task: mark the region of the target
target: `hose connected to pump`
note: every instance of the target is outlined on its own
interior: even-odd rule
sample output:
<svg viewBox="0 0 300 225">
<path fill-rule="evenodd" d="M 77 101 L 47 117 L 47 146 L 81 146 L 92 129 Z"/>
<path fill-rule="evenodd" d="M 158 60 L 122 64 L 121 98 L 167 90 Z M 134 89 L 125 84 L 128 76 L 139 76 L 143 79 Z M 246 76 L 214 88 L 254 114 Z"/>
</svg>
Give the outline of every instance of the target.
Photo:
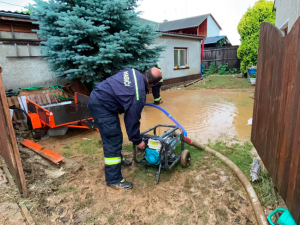
<svg viewBox="0 0 300 225">
<path fill-rule="evenodd" d="M 186 131 L 180 123 L 173 118 L 174 117 L 169 114 L 171 113 L 169 113 L 164 109 L 154 104 L 146 103 L 145 105 L 154 107 L 159 109 L 167 115 L 180 129 L 182 129 L 184 136 L 187 136 L 187 132 Z"/>
<path fill-rule="evenodd" d="M 233 170 L 246 190 L 247 193 L 249 197 L 254 210 L 257 221 L 259 225 L 268 225 L 267 219 L 265 215 L 264 211 L 258 198 L 255 191 L 250 182 L 243 172 L 230 160 L 226 157 L 220 153 L 206 146 L 187 137 L 187 134 L 185 130 L 167 111 L 160 107 L 156 105 L 152 104 L 145 104 L 159 109 L 167 115 L 176 125 L 182 129 L 185 137 L 184 138 L 184 142 L 201 150 L 204 150 L 212 154 L 220 159 L 228 166 Z"/>
</svg>

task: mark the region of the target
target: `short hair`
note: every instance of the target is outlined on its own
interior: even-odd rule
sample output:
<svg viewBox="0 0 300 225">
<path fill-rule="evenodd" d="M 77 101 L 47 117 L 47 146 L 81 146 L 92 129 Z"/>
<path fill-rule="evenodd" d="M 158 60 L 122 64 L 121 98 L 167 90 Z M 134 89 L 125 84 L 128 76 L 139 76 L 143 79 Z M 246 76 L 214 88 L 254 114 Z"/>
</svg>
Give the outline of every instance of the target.
<svg viewBox="0 0 300 225">
<path fill-rule="evenodd" d="M 150 85 L 154 85 L 158 83 L 162 78 L 162 76 L 158 76 L 158 77 L 153 75 L 152 73 L 152 69 L 153 68 L 149 69 L 145 72 L 146 79 L 147 77 L 148 82 Z"/>
</svg>

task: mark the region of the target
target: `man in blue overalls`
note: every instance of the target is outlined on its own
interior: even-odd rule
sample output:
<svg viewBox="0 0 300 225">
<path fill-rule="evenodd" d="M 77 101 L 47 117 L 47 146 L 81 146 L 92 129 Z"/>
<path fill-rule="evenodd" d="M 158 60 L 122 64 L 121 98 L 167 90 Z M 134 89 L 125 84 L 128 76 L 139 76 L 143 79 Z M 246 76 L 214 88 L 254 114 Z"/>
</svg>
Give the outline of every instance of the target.
<svg viewBox="0 0 300 225">
<path fill-rule="evenodd" d="M 89 99 L 89 110 L 95 122 L 96 127 L 99 129 L 103 144 L 105 163 L 105 174 L 107 185 L 116 189 L 128 189 L 132 188 L 133 184 L 123 179 L 121 171 L 121 163 L 122 159 L 121 154 L 123 140 L 123 136 L 121 128 L 118 114 L 125 113 L 124 120 L 127 133 L 129 140 L 140 149 L 145 149 L 146 146 L 140 135 L 140 123 L 141 113 L 145 104 L 146 98 L 147 86 L 151 87 L 157 84 L 162 79 L 162 75 L 159 69 L 155 68 L 151 68 L 145 72 L 145 75 L 133 69 L 126 69 L 108 78 L 104 81 L 98 84 L 93 91 Z"/>
</svg>

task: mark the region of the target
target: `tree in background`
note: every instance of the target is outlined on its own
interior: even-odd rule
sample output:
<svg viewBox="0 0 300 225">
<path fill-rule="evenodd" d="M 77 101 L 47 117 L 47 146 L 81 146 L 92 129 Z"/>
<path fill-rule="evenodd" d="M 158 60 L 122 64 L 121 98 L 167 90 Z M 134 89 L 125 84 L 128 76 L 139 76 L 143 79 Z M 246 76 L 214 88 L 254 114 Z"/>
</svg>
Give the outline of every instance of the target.
<svg viewBox="0 0 300 225">
<path fill-rule="evenodd" d="M 148 48 L 158 36 L 149 24 L 141 24 L 138 22 L 138 13 L 133 10 L 137 7 L 136 0 L 51 0 L 47 1 L 39 0 L 35 0 L 36 4 L 32 18 L 37 20 L 40 28 L 38 34 L 41 38 L 46 40 L 42 48 L 43 55 L 47 57 L 51 70 L 55 72 L 59 77 L 65 77 L 71 80 L 78 78 L 85 82 L 99 82 L 125 68 L 133 68 L 142 71 L 155 65 L 163 48 L 162 46 Z"/>
<path fill-rule="evenodd" d="M 27 9 L 25 10 L 17 11 L 15 12 L 27 14 L 32 14 L 33 12 L 33 8 L 34 8 L 32 4 L 29 4 L 23 8 Z"/>
<path fill-rule="evenodd" d="M 260 0 L 255 3 L 254 8 L 249 8 L 242 18 L 238 25 L 238 31 L 241 37 L 241 44 L 238 50 L 238 58 L 241 59 L 241 70 L 244 74 L 247 72 L 246 68 L 250 65 L 256 65 L 257 63 L 258 52 L 259 40 L 260 24 L 264 22 L 268 22 L 274 24 L 275 24 L 275 19 L 276 13 L 273 9 L 274 3 L 273 1 Z"/>
</svg>

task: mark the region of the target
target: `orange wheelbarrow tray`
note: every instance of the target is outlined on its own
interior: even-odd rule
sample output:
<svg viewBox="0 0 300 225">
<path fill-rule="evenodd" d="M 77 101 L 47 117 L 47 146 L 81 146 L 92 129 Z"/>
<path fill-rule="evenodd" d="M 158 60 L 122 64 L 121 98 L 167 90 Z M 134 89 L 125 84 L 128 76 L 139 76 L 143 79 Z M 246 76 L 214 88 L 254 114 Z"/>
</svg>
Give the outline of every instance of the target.
<svg viewBox="0 0 300 225">
<path fill-rule="evenodd" d="M 30 100 L 26 98 L 28 113 L 32 123 L 33 129 L 43 128 L 44 127 L 55 128 L 64 126 L 76 128 L 91 129 L 95 129 L 94 122 L 90 115 L 88 107 L 88 103 L 89 97 L 75 92 L 74 101 L 68 102 L 64 102 L 53 104 L 41 106 Z"/>
</svg>

